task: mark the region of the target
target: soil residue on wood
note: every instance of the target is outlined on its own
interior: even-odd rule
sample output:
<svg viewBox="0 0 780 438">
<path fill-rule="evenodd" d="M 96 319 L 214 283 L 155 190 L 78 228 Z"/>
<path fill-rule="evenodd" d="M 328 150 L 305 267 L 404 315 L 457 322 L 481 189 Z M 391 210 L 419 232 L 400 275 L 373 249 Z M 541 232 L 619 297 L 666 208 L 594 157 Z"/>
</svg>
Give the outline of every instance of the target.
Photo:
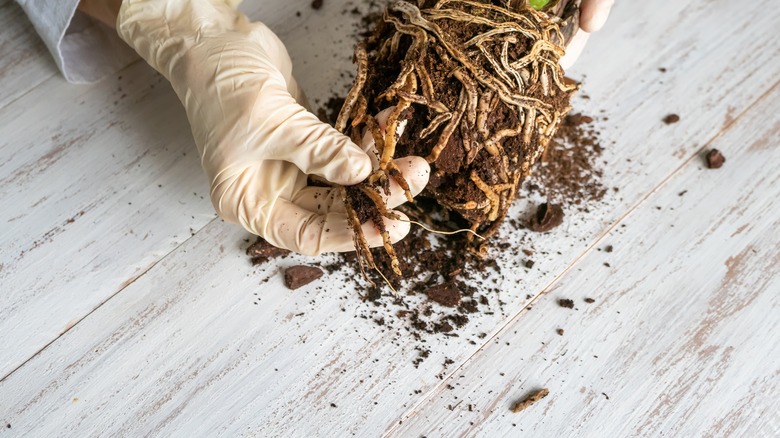
<svg viewBox="0 0 780 438">
<path fill-rule="evenodd" d="M 357 294 L 364 303 L 358 317 L 376 322 L 383 330 L 394 330 L 410 337 L 420 354 L 415 360 L 415 367 L 430 354 L 424 339 L 431 334 L 447 337 L 465 336 L 460 330 L 477 314 L 490 315 L 500 312 L 505 315 L 504 303 L 501 299 L 503 272 L 495 257 L 502 253 L 516 254 L 517 263 L 511 268 L 527 272 L 547 256 L 545 250 L 533 248 L 533 233 L 528 234 L 529 218 L 536 216 L 536 206 L 532 209 L 509 217 L 501 226 L 501 230 L 486 246 L 479 240 L 462 234 L 449 236 L 436 235 L 415 226 L 406 238 L 394 245 L 403 276 L 386 276 L 396 293 L 387 288 L 384 278 L 372 270 L 365 270 L 374 285 L 361 290 Z M 530 175 L 517 195 L 546 199 L 548 204 L 560 206 L 567 219 L 575 212 L 586 212 L 604 198 L 607 191 L 601 182 L 602 175 L 600 157 L 603 150 L 596 125 L 596 118 L 581 114 L 571 114 L 561 120 L 559 128 L 544 152 L 529 171 Z M 464 219 L 462 215 L 445 212 L 428 191 L 401 209 L 411 217 L 418 218 L 434 229 L 451 230 L 463 227 Z M 360 275 L 354 252 L 340 255 L 335 263 L 321 265 L 329 277 L 334 278 L 337 272 L 345 272 L 345 288 L 353 290 Z M 316 114 L 335 126 L 344 99 L 342 94 L 328 100 Z M 247 252 L 255 263 L 268 262 L 270 253 L 285 257 L 288 252 L 281 250 L 277 253 L 260 245 Z M 391 261 L 383 247 L 370 251 L 382 272 L 392 272 Z M 373 13 L 363 18 L 363 28 L 356 31 L 355 35 L 368 35 L 366 28 L 377 21 L 380 14 Z M 476 345 L 487 334 L 483 333 L 462 340 Z M 399 144 L 398 157 L 410 152 L 412 146 Z M 421 128 L 408 121 L 407 132 L 419 134 Z M 422 112 L 403 115 L 407 118 L 427 117 Z M 504 240 L 507 235 L 523 236 L 519 245 L 515 239 Z M 464 138 L 462 133 L 454 132 L 454 138 Z M 450 86 L 451 76 L 441 87 Z M 369 219 L 371 214 L 363 214 L 361 220 Z M 486 179 L 492 170 L 484 168 Z"/>
</svg>

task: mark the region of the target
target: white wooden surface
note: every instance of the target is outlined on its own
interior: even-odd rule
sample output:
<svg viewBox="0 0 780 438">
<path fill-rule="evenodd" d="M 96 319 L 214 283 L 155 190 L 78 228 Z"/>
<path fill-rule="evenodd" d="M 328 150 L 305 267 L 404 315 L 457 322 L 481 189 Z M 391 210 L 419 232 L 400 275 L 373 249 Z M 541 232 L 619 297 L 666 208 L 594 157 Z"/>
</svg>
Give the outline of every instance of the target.
<svg viewBox="0 0 780 438">
<path fill-rule="evenodd" d="M 768 0 L 747 7 L 725 1 L 654 2 L 620 1 L 606 29 L 594 38 L 573 74 L 586 77 L 587 100 L 577 100 L 576 109 L 610 117 L 603 127 L 607 184 L 620 188 L 586 214 L 570 212 L 564 227 L 542 236 L 507 232 L 504 239 L 519 248 L 536 248 L 534 269 L 517 271 L 518 251 L 497 255 L 503 270 L 498 297 L 506 304 L 492 315 L 477 316 L 455 337 L 431 336 L 425 339 L 431 356 L 416 369 L 411 363 L 418 353 L 401 323 L 381 327 L 360 316 L 387 316 L 398 309 L 362 303 L 345 270 L 295 293 L 283 288 L 276 266 L 254 271 L 243 254 L 245 233 L 214 218 L 185 119 L 173 92 L 141 62 L 94 86 L 70 86 L 61 79 L 15 4 L 0 0 L 0 181 L 0 423 L 0 433 L 10 436 L 156 435 L 357 436 L 471 435 L 600 436 L 777 436 L 780 432 L 777 380 L 780 373 L 778 239 L 780 216 L 778 81 L 780 46 L 776 32 L 780 11 Z M 311 100 L 326 98 L 349 82 L 351 37 L 338 36 L 355 22 L 350 1 L 326 0 L 323 10 L 312 12 L 307 1 L 246 1 L 242 9 L 272 26 L 287 44 Z M 552 395 L 522 414 L 509 414 L 510 403 L 540 385 L 549 387 Z M 715 146 L 729 159 L 719 171 L 702 170 L 701 150 Z M 578 311 L 559 308 L 555 302 L 561 296 L 576 299 Z M 679 124 L 665 126 L 660 119 L 671 111 L 683 117 Z M 298 257 L 280 261 L 278 266 L 317 261 Z M 514 212 L 521 217 L 530 207 L 521 201 Z M 611 243 L 614 253 L 598 251 Z"/>
</svg>

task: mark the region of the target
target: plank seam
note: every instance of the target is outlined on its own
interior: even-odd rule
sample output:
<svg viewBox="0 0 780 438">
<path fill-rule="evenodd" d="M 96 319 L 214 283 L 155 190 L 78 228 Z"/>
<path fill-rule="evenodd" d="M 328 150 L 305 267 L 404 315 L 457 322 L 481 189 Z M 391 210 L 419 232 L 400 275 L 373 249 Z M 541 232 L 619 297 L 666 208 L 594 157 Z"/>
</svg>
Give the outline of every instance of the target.
<svg viewBox="0 0 780 438">
<path fill-rule="evenodd" d="M 2 383 L 53 344 L 70 331 L 77 326 L 84 320 L 111 300 L 122 292 L 128 287 L 145 275 L 156 266 L 196 236 L 204 229 L 221 218 L 214 218 L 207 223 L 188 238 L 184 240 L 178 245 L 160 257 L 141 272 L 132 277 L 120 288 L 80 318 L 75 323 L 46 344 L 27 359 L 0 379 L 0 383 Z"/>
<path fill-rule="evenodd" d="M 465 359 L 444 378 L 406 412 L 382 436 L 388 437 L 399 428 L 402 423 L 416 414 L 417 409 L 431 399 L 462 370 L 467 363 L 500 335 L 525 312 L 527 307 L 533 305 L 535 301 L 551 289 L 584 258 L 592 253 L 594 248 L 598 246 L 603 240 L 629 216 L 647 201 L 649 197 L 656 193 L 694 160 L 700 157 L 703 151 L 732 128 L 747 113 L 774 91 L 780 84 L 780 80 L 776 83 L 743 110 L 734 118 L 725 125 L 705 143 L 660 182 L 626 210 L 626 212 L 617 219 L 594 239 L 593 243 L 588 247 L 554 278 L 537 294 L 490 336 L 485 338 L 484 342 L 476 347 L 471 355 Z"/>
</svg>

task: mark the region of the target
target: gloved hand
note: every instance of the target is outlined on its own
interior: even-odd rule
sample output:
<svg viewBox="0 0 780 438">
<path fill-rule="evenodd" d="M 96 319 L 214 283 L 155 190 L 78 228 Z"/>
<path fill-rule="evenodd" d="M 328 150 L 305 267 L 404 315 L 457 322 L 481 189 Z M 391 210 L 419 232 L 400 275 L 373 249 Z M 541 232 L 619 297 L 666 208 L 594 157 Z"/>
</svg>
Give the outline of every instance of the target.
<svg viewBox="0 0 780 438">
<path fill-rule="evenodd" d="M 339 185 L 354 185 L 366 179 L 372 170 L 372 161 L 365 151 L 373 147 L 368 136 L 362 148 L 306 110 L 305 98 L 292 75 L 292 65 L 283 43 L 264 24 L 251 22 L 234 8 L 236 0 L 124 0 L 117 21 L 118 34 L 151 65 L 168 79 L 185 107 L 203 167 L 211 183 L 211 199 L 216 210 L 221 217 L 265 238 L 270 244 L 308 255 L 324 252 L 353 250 L 354 246 L 341 195 L 335 189 L 307 186 L 307 174 L 316 175 Z M 424 158 L 409 157 L 396 161 L 415 196 L 427 183 L 430 170 Z M 394 243 L 410 231 L 408 222 L 385 219 L 385 225 Z M 381 246 L 382 240 L 375 226 L 368 222 L 362 228 L 370 245 Z M 387 206 L 392 208 L 405 201 L 404 193 L 397 184 L 392 184 Z"/>
<path fill-rule="evenodd" d="M 567 47 L 565 55 L 560 60 L 561 65 L 565 70 L 572 66 L 580 56 L 588 40 L 591 33 L 600 30 L 606 22 L 615 0 L 582 0 L 580 7 L 580 18 L 579 16 L 580 29 L 575 35 Z"/>
</svg>

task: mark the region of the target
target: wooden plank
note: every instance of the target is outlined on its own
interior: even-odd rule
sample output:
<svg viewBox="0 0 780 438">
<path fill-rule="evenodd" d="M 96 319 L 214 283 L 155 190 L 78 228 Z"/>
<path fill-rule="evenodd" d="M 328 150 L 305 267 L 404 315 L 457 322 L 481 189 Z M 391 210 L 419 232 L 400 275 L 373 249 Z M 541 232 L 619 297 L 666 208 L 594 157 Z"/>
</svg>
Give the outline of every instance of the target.
<svg viewBox="0 0 780 438">
<path fill-rule="evenodd" d="M 186 120 L 177 98 L 148 67 L 138 64 L 125 71 L 121 80 L 114 78 L 93 86 L 65 86 L 58 76 L 49 80 L 0 112 L 0 158 L 0 202 L 6 206 L 0 213 L 3 230 L 0 239 L 0 282 L 2 286 L 0 324 L 0 373 L 3 377 L 119 290 L 215 217 Z M 72 110 L 66 111 L 51 102 L 67 102 Z"/>
<path fill-rule="evenodd" d="M 6 293 L 0 295 L 0 307 L 9 310 L 0 314 L 0 350 L 5 352 L 0 359 L 0 378 L 9 373 L 143 273 L 165 255 L 215 217 L 208 196 L 207 180 L 203 177 L 182 107 L 162 78 L 140 62 L 96 85 L 72 86 L 56 75 L 0 112 L 0 203 L 13 207 L 0 210 L 0 284 Z M 335 24 L 343 9 L 330 7 L 327 14 L 314 14 L 310 8 L 298 18 L 290 5 L 270 9 L 267 2 L 246 3 L 251 14 L 261 14 L 298 52 L 315 56 L 350 53 L 352 44 L 347 37 L 338 44 L 328 44 L 328 40 L 310 41 L 308 26 L 320 26 L 323 19 Z M 18 77 L 33 79 L 39 77 L 30 62 L 48 62 L 48 51 L 38 53 L 22 50 L 29 41 L 19 36 L 19 42 L 1 47 L 17 67 L 30 69 L 25 76 L 15 69 L 2 78 L 2 91 L 16 87 Z M 342 69 L 314 70 L 301 68 L 300 82 L 328 91 L 327 82 L 340 80 L 345 87 L 351 79 L 342 70 L 352 69 L 349 57 L 341 56 Z M 10 17 L 24 24 L 25 17 L 14 3 L 1 5 L 12 11 Z M 16 24 L 2 29 L 12 37 L 30 30 Z M 26 53 L 29 58 L 13 58 L 14 50 Z M 354 23 L 360 17 L 348 15 Z"/>
<path fill-rule="evenodd" d="M 382 432 L 438 384 L 445 356 L 455 361 L 454 368 L 474 352 L 479 332 L 493 333 L 505 322 L 501 313 L 477 316 L 458 339 L 435 336 L 426 339 L 432 355 L 416 369 L 410 363 L 417 354 L 402 327 L 378 326 L 359 317 L 396 311 L 361 303 L 342 281 L 349 273 L 329 277 L 328 281 L 293 294 L 283 290 L 275 268 L 252 275 L 240 266 L 247 261 L 236 244 L 245 235 L 236 228 L 215 221 L 0 383 L 0 417 L 27 434 L 78 434 L 93 431 L 109 434 L 188 433 L 197 418 L 198 433 L 240 434 L 250 430 L 267 435 L 315 434 L 319 433 L 373 435 Z M 547 256 L 529 273 L 505 272 L 500 295 L 510 316 L 526 306 L 525 294 L 543 290 L 610 225 L 625 214 L 712 137 L 766 91 L 773 82 L 780 55 L 771 32 L 779 14 L 771 8 L 743 8 L 723 2 L 706 8 L 693 2 L 679 2 L 680 15 L 646 4 L 618 4 L 615 18 L 608 27 L 610 41 L 596 39 L 578 68 L 602 80 L 589 82 L 590 103 L 581 103 L 589 112 L 608 106 L 610 121 L 615 126 L 604 133 L 622 147 L 607 148 L 612 180 L 622 190 L 590 213 L 571 217 L 567 225 L 545 236 L 534 236 L 534 245 Z M 679 56 L 667 46 L 668 41 L 681 41 L 696 50 Z M 659 120 L 671 110 L 683 115 L 683 122 L 666 127 Z M 517 261 L 508 251 L 498 262 L 510 269 Z M 81 421 L 70 424 L 50 420 L 66 414 Z M 506 240 L 521 248 L 522 233 L 513 233 Z M 285 37 L 299 33 L 311 41 L 311 34 L 300 28 Z M 617 47 L 609 59 L 595 55 Z M 742 49 L 748 42 L 760 50 L 748 53 Z M 655 70 L 660 65 L 671 68 L 665 76 Z M 514 212 L 527 211 L 527 204 L 520 203 Z M 304 260 L 297 258 L 284 262 L 284 266 Z M 257 284 L 265 276 L 273 277 L 268 283 Z"/>
<path fill-rule="evenodd" d="M 780 311 L 780 232 L 780 147 L 780 115 L 776 110 L 780 86 L 776 87 L 711 146 L 724 152 L 728 160 L 721 170 L 707 170 L 700 155 L 693 158 L 683 169 L 608 234 L 591 252 L 533 303 L 533 307 L 506 326 L 481 352 L 456 371 L 390 435 L 472 436 L 487 435 L 507 436 L 524 432 L 539 436 L 776 436 L 780 433 Z M 518 415 L 510 412 L 511 403 L 537 387 L 549 387 L 550 396 Z M 575 300 L 575 310 L 564 309 L 556 302 L 562 298 Z M 603 251 L 610 244 L 614 252 Z M 555 331 L 564 328 L 563 337 Z"/>
<path fill-rule="evenodd" d="M 36 33 L 33 27 L 22 10 L 14 1 L 6 0 L 0 2 L 0 84 L 0 109 L 15 100 L 45 80 L 57 74 L 58 70 L 47 49 Z"/>
</svg>

